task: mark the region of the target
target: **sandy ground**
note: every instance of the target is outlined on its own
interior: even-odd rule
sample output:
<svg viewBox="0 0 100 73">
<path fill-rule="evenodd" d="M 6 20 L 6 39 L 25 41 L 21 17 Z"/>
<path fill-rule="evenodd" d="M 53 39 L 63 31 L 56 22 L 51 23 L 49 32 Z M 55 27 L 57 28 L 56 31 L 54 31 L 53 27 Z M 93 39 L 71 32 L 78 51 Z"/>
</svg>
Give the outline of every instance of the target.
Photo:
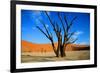
<svg viewBox="0 0 100 73">
<path fill-rule="evenodd" d="M 54 61 L 64 61 L 64 60 L 68 61 L 81 60 L 86 60 L 90 59 L 90 51 L 89 50 L 86 50 L 82 51 L 67 51 L 66 53 L 66 57 L 61 58 L 60 56 L 59 58 L 55 57 L 55 56 L 54 52 L 42 52 L 44 53 L 38 52 L 23 52 L 21 56 L 21 62 L 23 63 L 36 62 L 41 62 Z"/>
</svg>

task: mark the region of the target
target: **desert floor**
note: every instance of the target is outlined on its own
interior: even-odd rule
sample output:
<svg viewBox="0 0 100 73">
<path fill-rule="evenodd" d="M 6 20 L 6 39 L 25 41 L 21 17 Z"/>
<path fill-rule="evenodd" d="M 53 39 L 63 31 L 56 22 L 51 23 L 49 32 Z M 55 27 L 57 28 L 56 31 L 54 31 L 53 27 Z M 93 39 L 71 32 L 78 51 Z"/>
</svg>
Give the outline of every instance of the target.
<svg viewBox="0 0 100 73">
<path fill-rule="evenodd" d="M 55 56 L 54 52 L 41 52 L 43 53 L 39 52 L 23 52 L 21 56 L 21 62 L 23 63 L 36 62 L 42 62 L 55 61 L 65 61 L 63 60 L 69 61 L 82 60 L 86 60 L 90 59 L 90 51 L 89 50 L 85 50 L 83 51 L 66 51 L 66 57 L 61 58 L 60 56 L 59 58 L 55 57 Z"/>
</svg>

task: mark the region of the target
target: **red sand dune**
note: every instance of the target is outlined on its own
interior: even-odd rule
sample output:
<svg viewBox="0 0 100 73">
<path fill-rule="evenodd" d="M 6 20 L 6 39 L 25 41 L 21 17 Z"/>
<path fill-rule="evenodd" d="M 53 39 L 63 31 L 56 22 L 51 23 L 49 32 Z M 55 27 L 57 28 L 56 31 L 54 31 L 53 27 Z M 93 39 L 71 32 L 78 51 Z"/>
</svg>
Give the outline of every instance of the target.
<svg viewBox="0 0 100 73">
<path fill-rule="evenodd" d="M 22 52 L 52 52 L 53 51 L 52 46 L 51 44 L 37 44 L 29 42 L 22 40 L 21 44 L 22 42 Z M 90 47 L 85 45 L 80 45 L 74 44 L 70 44 L 66 47 L 66 51 L 70 51 L 81 50 L 89 50 Z M 55 43 L 56 48 L 57 47 L 57 43 Z"/>
</svg>

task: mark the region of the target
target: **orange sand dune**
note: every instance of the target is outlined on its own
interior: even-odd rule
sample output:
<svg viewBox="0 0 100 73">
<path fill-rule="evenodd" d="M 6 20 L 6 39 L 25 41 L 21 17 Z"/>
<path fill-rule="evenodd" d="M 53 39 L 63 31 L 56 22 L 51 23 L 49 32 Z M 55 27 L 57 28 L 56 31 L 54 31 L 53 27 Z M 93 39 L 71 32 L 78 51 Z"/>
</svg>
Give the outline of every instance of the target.
<svg viewBox="0 0 100 73">
<path fill-rule="evenodd" d="M 52 45 L 48 43 L 49 44 L 37 44 L 29 42 L 22 40 L 21 44 L 22 42 L 22 52 L 52 52 L 53 51 L 52 46 Z M 66 51 L 80 50 L 89 50 L 91 48 L 88 46 L 84 45 L 70 44 L 66 47 Z M 56 48 L 57 47 L 57 43 L 55 43 Z"/>
</svg>

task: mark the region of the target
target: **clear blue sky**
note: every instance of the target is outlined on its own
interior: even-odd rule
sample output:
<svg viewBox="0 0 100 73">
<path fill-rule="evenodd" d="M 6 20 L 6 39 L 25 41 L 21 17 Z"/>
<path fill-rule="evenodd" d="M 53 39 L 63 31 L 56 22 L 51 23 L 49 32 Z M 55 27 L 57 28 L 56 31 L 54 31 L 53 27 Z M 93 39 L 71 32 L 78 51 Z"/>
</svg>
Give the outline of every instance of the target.
<svg viewBox="0 0 100 73">
<path fill-rule="evenodd" d="M 35 43 L 50 43 L 50 41 L 46 38 L 44 34 L 39 31 L 36 27 L 37 25 L 43 29 L 44 30 L 43 26 L 39 21 L 39 19 L 43 21 L 46 25 L 46 26 L 52 33 L 54 37 L 54 41 L 57 42 L 57 39 L 54 32 L 53 33 L 52 26 L 51 27 L 50 23 L 47 17 L 44 12 L 45 11 L 41 11 L 27 10 L 21 10 L 21 32 L 22 40 L 24 40 Z M 70 32 L 75 31 L 76 31 L 76 34 L 72 37 L 76 38 L 77 36 L 78 40 L 75 42 L 78 44 L 89 44 L 90 42 L 90 14 L 88 13 L 84 13 L 80 12 L 82 13 L 76 12 L 60 12 L 60 13 L 63 19 L 63 15 L 64 13 L 67 17 L 69 23 L 71 21 L 73 17 L 77 16 L 77 18 L 74 22 L 74 23 L 71 28 Z M 52 21 L 55 21 L 60 24 L 58 25 L 61 26 L 61 22 L 59 20 L 57 16 L 57 12 L 50 11 L 49 10 L 48 15 L 51 17 Z"/>
</svg>

